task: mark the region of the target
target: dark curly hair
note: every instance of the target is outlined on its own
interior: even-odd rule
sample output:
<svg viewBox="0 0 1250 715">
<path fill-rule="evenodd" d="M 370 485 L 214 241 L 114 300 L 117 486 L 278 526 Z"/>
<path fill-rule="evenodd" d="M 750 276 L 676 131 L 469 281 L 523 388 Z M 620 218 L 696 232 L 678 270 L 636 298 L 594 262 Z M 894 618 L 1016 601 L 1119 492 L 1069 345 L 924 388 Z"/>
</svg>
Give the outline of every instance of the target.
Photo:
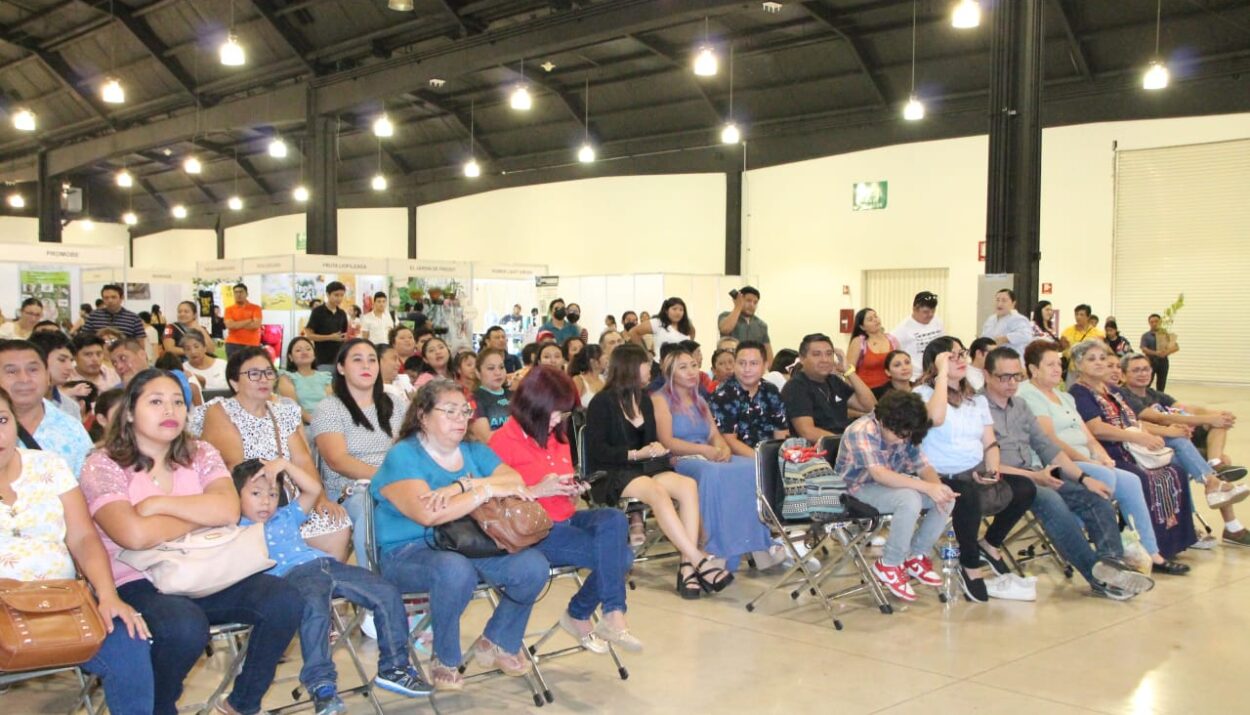
<svg viewBox="0 0 1250 715">
<path fill-rule="evenodd" d="M 874 414 L 882 427 L 909 441 L 912 445 L 920 446 L 932 424 L 923 399 L 916 393 L 897 390 L 891 390 L 881 397 L 874 409 Z"/>
</svg>

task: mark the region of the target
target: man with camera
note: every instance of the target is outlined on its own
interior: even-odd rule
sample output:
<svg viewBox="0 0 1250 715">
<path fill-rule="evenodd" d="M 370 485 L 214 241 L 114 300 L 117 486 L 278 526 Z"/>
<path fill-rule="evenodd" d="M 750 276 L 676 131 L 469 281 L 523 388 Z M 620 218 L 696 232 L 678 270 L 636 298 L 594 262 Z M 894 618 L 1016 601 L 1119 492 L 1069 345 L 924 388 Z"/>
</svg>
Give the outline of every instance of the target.
<svg viewBox="0 0 1250 715">
<path fill-rule="evenodd" d="M 1057 550 L 1090 584 L 1095 593 L 1116 600 L 1126 600 L 1153 587 L 1153 581 L 1126 564 L 1115 510 L 1110 501 L 1111 488 L 1089 477 L 1043 431 L 1032 412 L 1023 401 L 1014 399 L 1019 385 L 1026 377 L 1021 359 L 1013 348 L 1002 346 L 990 351 L 985 360 L 985 390 L 1000 451 L 1000 473 L 1027 477 L 1035 482 L 1037 489 L 1031 509 Z M 1095 545 L 1093 551 L 1081 527 L 1082 521 Z M 1000 563 L 990 565 L 1001 574 L 1008 570 Z"/>
<path fill-rule="evenodd" d="M 734 302 L 732 310 L 721 313 L 718 318 L 718 326 L 720 337 L 732 336 L 740 342 L 754 341 L 762 344 L 765 350 L 764 365 L 770 364 L 773 358 L 773 352 L 768 331 L 767 323 L 757 316 L 756 312 L 760 298 L 759 290 L 750 285 L 728 292 Z"/>
</svg>

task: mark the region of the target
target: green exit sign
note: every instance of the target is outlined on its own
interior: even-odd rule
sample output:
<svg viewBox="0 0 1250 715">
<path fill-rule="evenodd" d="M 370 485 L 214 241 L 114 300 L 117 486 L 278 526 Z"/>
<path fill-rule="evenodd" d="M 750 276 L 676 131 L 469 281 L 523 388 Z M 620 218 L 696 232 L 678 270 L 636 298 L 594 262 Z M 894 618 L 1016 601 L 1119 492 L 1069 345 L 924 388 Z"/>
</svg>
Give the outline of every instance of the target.
<svg viewBox="0 0 1250 715">
<path fill-rule="evenodd" d="M 857 182 L 853 184 L 852 211 L 882 210 L 886 208 L 888 203 L 888 181 L 876 181 L 874 182 Z"/>
</svg>

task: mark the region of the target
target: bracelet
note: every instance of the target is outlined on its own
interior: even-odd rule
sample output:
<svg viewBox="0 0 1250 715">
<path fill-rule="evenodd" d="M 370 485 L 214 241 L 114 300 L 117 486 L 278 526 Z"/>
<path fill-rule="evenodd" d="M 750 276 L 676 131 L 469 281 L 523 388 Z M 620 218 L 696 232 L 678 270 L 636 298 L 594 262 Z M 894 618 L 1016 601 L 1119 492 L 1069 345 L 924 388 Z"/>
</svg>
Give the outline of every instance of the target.
<svg viewBox="0 0 1250 715">
<path fill-rule="evenodd" d="M 857 370 L 853 364 L 843 373 L 843 377 L 849 378 L 855 374 Z"/>
<path fill-rule="evenodd" d="M 1087 478 L 1089 476 L 1083 473 L 1077 478 L 1079 479 L 1076 480 L 1078 484 L 1083 485 L 1084 482 Z"/>
</svg>

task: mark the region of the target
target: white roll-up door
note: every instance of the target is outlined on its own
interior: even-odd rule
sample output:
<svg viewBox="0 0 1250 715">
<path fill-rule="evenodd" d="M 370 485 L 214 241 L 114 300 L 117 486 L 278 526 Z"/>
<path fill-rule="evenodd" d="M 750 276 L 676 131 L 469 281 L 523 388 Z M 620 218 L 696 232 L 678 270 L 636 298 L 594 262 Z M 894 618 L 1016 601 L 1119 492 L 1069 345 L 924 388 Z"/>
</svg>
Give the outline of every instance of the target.
<svg viewBox="0 0 1250 715">
<path fill-rule="evenodd" d="M 1181 350 L 1172 356 L 1169 380 L 1250 384 L 1250 370 L 1245 369 L 1245 358 L 1250 352 L 1250 217 L 1250 139 L 1116 152 L 1113 308 L 1120 329 L 1137 350 L 1150 313 L 1161 313 L 1183 292 L 1185 301 L 1172 326 Z"/>
<path fill-rule="evenodd" d="M 887 331 L 893 330 L 896 326 L 911 315 L 914 298 L 917 293 L 927 291 L 937 294 L 939 303 L 936 313 L 946 326 L 946 308 L 949 297 L 947 291 L 949 268 L 909 268 L 884 270 L 864 270 L 863 276 L 864 307 L 872 307 L 881 319 Z"/>
</svg>

